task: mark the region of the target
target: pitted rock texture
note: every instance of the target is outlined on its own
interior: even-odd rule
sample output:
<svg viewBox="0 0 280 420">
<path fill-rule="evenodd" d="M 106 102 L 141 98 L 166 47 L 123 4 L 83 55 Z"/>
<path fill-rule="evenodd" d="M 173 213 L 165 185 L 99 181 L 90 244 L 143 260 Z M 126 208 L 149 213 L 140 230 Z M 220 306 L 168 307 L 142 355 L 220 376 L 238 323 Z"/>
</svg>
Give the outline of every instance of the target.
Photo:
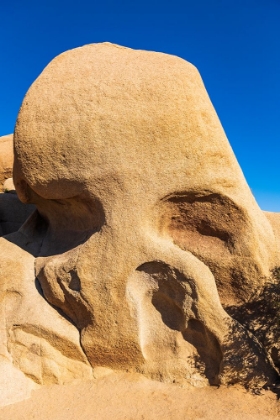
<svg viewBox="0 0 280 420">
<path fill-rule="evenodd" d="M 13 150 L 13 134 L 0 137 L 0 236 L 6 235 L 13 232 L 17 231 L 35 209 L 35 206 L 31 204 L 24 204 L 17 198 L 15 189 L 12 178 L 13 168 L 13 161 L 14 157 Z"/>
<path fill-rule="evenodd" d="M 18 232 L 8 236 L 0 244 L 4 250 L 8 240 L 12 259 L 20 252 L 18 278 L 15 282 L 4 256 L 1 263 L 4 267 L 2 294 L 4 302 L 9 298 L 10 288 L 20 296 L 25 296 L 22 290 L 29 285 L 37 300 L 30 314 L 30 299 L 15 299 L 18 310 L 11 308 L 5 332 L 8 355 L 12 365 L 39 384 L 67 380 L 82 375 L 90 375 L 90 369 L 100 367 L 139 373 L 156 380 L 199 386 L 239 383 L 248 387 L 257 388 L 274 383 L 277 378 L 277 371 L 265 348 L 252 334 L 225 311 L 225 305 L 239 307 L 264 286 L 271 270 L 277 262 L 278 242 L 268 219 L 258 206 L 245 180 L 195 66 L 179 58 L 160 53 L 133 50 L 106 43 L 89 45 L 61 54 L 51 62 L 29 89 L 19 112 L 14 135 L 15 149 L 14 184 L 22 202 L 36 204 L 37 210 Z M 27 361 L 32 351 L 49 361 L 32 371 Z M 38 338 L 46 347 L 38 352 Z M 24 353 L 18 350 L 18 343 L 25 348 Z M 30 261 L 30 270 L 26 268 L 25 259 Z M 43 311 L 50 311 L 50 316 L 43 316 Z M 36 319 L 36 311 L 41 312 L 41 318 Z M 30 315 L 27 329 L 25 316 Z"/>
<path fill-rule="evenodd" d="M 13 136 L 12 134 L 0 137 L 0 192 L 3 192 L 3 188 L 4 181 L 12 176 L 13 164 Z"/>
</svg>

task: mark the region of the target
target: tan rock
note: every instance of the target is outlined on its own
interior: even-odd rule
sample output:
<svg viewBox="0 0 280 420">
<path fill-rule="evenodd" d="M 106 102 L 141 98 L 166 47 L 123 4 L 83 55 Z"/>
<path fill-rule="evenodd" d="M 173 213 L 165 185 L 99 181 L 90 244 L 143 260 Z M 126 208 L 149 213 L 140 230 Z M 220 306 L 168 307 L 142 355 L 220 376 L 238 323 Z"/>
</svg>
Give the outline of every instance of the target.
<svg viewBox="0 0 280 420">
<path fill-rule="evenodd" d="M 12 175 L 13 161 L 13 136 L 12 134 L 0 137 L 0 192 L 4 191 L 3 190 L 3 184 L 6 179 L 11 177 Z"/>
<path fill-rule="evenodd" d="M 280 266 L 280 211 L 279 213 L 271 212 L 264 212 L 272 227 L 275 235 L 277 244 L 276 261 L 276 266 Z"/>
<path fill-rule="evenodd" d="M 3 186 L 4 192 L 9 193 L 16 193 L 14 184 L 13 182 L 13 178 L 7 178 L 4 182 Z"/>
<path fill-rule="evenodd" d="M 33 245 L 31 244 L 27 235 L 27 227 L 25 227 L 25 234 L 18 232 L 10 235 L 8 241 L 0 237 L 0 313 L 2 325 L 0 332 L 0 389 L 5 397 L 0 398 L 0 405 L 6 405 L 29 396 L 31 391 L 35 386 L 53 383 L 62 384 L 77 378 L 88 379 L 92 377 L 92 371 L 81 349 L 79 341 L 79 334 L 75 327 L 46 302 L 34 277 L 34 263 L 35 259 L 31 252 L 35 250 L 33 237 Z M 26 224 L 32 227 L 32 219 Z M 3 371 L 8 371 L 9 375 L 4 375 Z M 33 219 L 37 219 L 34 214 Z"/>
<path fill-rule="evenodd" d="M 32 390 L 36 389 L 36 385 L 33 380 L 24 375 L 22 371 L 18 369 L 8 360 L 0 355 L 0 407 L 12 404 L 30 398 Z"/>
<path fill-rule="evenodd" d="M 108 44 L 98 44 L 83 47 L 62 54 L 51 62 L 28 92 L 18 118 L 15 134 L 16 164 L 16 181 L 19 192 L 24 199 L 25 189 L 20 184 L 26 182 L 34 192 L 47 199 L 67 199 L 80 195 L 82 190 L 95 195 L 105 208 L 106 217 L 110 217 L 113 197 L 120 197 L 122 208 L 113 211 L 122 219 L 132 219 L 127 205 L 141 209 L 141 216 L 149 220 L 153 227 L 157 223 L 162 235 L 172 236 L 173 241 L 197 255 L 210 267 L 218 279 L 218 287 L 223 300 L 243 300 L 250 295 L 251 289 L 259 285 L 259 278 L 268 273 L 275 242 L 271 228 L 258 207 L 246 183 L 196 69 L 184 60 L 164 54 L 132 50 Z M 103 222 L 91 220 L 87 224 L 99 225 Z M 152 205 L 156 206 L 153 215 L 148 216 Z M 174 211 L 178 217 L 169 220 Z M 125 197 L 121 190 L 128 190 Z M 84 230 L 92 228 L 85 226 Z"/>
<path fill-rule="evenodd" d="M 0 236 L 2 236 L 13 232 L 19 229 L 20 227 L 34 210 L 36 206 L 23 204 L 16 196 L 16 193 L 12 177 L 11 179 L 13 168 L 13 134 L 1 137 L 0 138 Z M 13 193 L 14 197 L 3 193 L 1 192 L 9 193 Z"/>
<path fill-rule="evenodd" d="M 0 236 L 6 235 L 13 232 L 17 231 L 35 209 L 35 206 L 31 204 L 23 204 L 17 197 L 12 177 L 11 179 L 13 168 L 13 134 L 1 137 L 0 138 Z M 7 195 L 6 193 L 14 194 L 14 196 Z M 5 192 L 5 194 L 1 193 Z"/>
<path fill-rule="evenodd" d="M 2 242 L 3 251 L 8 240 L 13 260 L 20 247 L 24 253 L 20 262 L 27 277 L 22 283 L 21 267 L 16 284 L 11 271 L 3 276 L 19 295 L 27 283 L 33 290 L 33 298 L 27 296 L 18 322 L 19 309 L 9 311 L 9 325 L 20 325 L 19 336 L 10 334 L 8 350 L 13 364 L 29 376 L 29 360 L 32 346 L 25 334 L 24 324 L 32 299 L 36 300 L 27 329 L 45 340 L 46 349 L 37 355 L 52 361 L 68 369 L 73 359 L 95 368 L 99 366 L 139 373 L 158 380 L 203 386 L 208 384 L 237 383 L 256 388 L 274 382 L 276 374 L 262 344 L 223 309 L 225 305 L 242 305 L 263 286 L 277 260 L 277 244 L 274 231 L 253 197 L 229 144 L 197 71 L 192 65 L 179 58 L 159 53 L 132 50 L 109 44 L 93 44 L 64 53 L 53 60 L 30 88 L 23 102 L 16 124 L 14 181 L 20 200 L 36 204 L 38 211 L 20 230 Z M 49 362 L 44 381 L 38 381 L 45 374 L 31 372 L 40 384 L 58 380 L 64 373 Z M 29 254 L 46 301 L 35 288 L 33 270 L 26 271 Z M 23 339 L 27 350 L 23 357 L 16 347 Z M 42 308 L 52 314 L 39 319 L 34 315 Z M 69 356 L 67 340 L 68 334 L 74 351 Z M 7 298 L 7 286 L 3 285 L 3 296 Z M 76 377 L 76 369 L 69 377 Z"/>
</svg>

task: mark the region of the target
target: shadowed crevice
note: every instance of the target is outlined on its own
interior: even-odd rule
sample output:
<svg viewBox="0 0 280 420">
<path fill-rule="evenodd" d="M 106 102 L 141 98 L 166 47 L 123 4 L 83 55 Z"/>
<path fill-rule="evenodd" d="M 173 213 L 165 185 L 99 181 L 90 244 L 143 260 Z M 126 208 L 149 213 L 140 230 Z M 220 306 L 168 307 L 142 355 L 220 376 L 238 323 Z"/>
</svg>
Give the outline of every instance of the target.
<svg viewBox="0 0 280 420">
<path fill-rule="evenodd" d="M 199 356 L 195 359 L 196 366 L 200 371 L 200 372 L 206 376 L 209 381 L 210 385 L 219 385 L 220 381 L 219 377 L 221 365 L 223 358 L 223 354 L 219 343 L 216 337 L 207 328 L 201 321 L 194 319 L 189 319 L 188 326 L 184 332 L 182 333 L 185 340 L 187 341 L 195 347 L 197 351 Z"/>
</svg>

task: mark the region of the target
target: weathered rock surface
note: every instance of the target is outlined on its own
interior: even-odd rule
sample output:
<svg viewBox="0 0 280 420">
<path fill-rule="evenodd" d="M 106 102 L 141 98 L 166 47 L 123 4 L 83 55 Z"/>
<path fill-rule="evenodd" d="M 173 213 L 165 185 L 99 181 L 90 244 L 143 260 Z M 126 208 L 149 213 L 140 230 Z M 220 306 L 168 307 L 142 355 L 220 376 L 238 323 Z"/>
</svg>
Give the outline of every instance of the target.
<svg viewBox="0 0 280 420">
<path fill-rule="evenodd" d="M 0 236 L 2 236 L 17 231 L 29 216 L 35 209 L 35 206 L 31 204 L 24 204 L 17 198 L 15 189 L 12 178 L 14 153 L 13 155 L 13 134 L 1 137 L 0 138 Z"/>
<path fill-rule="evenodd" d="M 276 266 L 280 266 L 280 213 L 266 212 L 264 212 L 270 223 L 274 232 L 277 244 L 276 259 Z"/>
<path fill-rule="evenodd" d="M 100 367 L 141 373 L 150 378 L 166 382 L 200 386 L 238 383 L 253 388 L 272 385 L 277 378 L 277 371 L 262 342 L 226 312 L 228 306 L 237 311 L 264 287 L 278 261 L 278 234 L 257 204 L 246 182 L 196 69 L 180 58 L 159 53 L 136 51 L 106 43 L 90 45 L 61 54 L 50 63 L 28 91 L 19 113 L 14 134 L 15 148 L 14 182 L 21 201 L 37 205 L 37 211 L 19 230 L 0 241 L 0 281 L 3 316 L 3 354 L 12 365 L 38 384 L 63 383 L 79 377 L 91 377 L 93 370 Z"/>
<path fill-rule="evenodd" d="M 91 378 L 91 369 L 80 347 L 79 334 L 76 328 L 47 303 L 41 294 L 39 286 L 34 277 L 34 256 L 24 248 L 28 247 L 29 237 L 20 231 L 8 236 L 8 239 L 0 238 L 1 261 L 0 268 L 0 306 L 2 325 L 1 331 L 0 364 L 0 405 L 6 405 L 30 395 L 30 391 L 37 385 L 55 383 L 60 384 L 68 382 L 74 378 Z M 14 244 L 14 236 L 16 237 L 18 246 Z M 20 384 L 21 390 L 20 394 L 17 390 Z"/>
<path fill-rule="evenodd" d="M 13 160 L 13 136 L 12 134 L 0 137 L 0 192 L 4 191 L 3 190 L 3 185 L 4 181 L 12 176 Z"/>
<path fill-rule="evenodd" d="M 16 194 L 16 192 L 15 187 L 13 182 L 13 178 L 7 178 L 4 182 L 3 187 L 5 192 Z"/>
</svg>

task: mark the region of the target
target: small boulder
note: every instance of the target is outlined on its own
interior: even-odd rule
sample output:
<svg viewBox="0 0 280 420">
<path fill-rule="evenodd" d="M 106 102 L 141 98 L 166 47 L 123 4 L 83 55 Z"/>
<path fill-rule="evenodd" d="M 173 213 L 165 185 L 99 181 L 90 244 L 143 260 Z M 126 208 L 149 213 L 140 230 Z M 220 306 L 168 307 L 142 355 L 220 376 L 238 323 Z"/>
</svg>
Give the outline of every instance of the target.
<svg viewBox="0 0 280 420">
<path fill-rule="evenodd" d="M 4 189 L 3 185 L 4 181 L 12 176 L 13 166 L 13 136 L 12 134 L 0 137 L 0 192 L 4 191 Z"/>
</svg>

